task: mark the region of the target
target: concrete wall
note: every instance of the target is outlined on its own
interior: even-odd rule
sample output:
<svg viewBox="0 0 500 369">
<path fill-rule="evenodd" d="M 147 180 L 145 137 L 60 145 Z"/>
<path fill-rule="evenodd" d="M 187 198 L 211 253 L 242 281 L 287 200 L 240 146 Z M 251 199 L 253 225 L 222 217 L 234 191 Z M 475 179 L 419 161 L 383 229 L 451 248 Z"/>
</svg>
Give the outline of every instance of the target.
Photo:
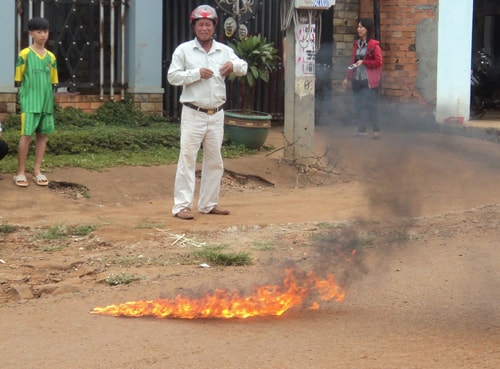
<svg viewBox="0 0 500 369">
<path fill-rule="evenodd" d="M 16 109 L 16 96 L 17 90 L 14 86 L 15 63 L 17 55 L 14 35 L 16 14 L 14 1 L 3 1 L 0 6 L 0 33 L 2 36 L 2 51 L 4 54 L 0 60 L 0 120 L 5 119 L 10 114 L 15 113 Z"/>
<path fill-rule="evenodd" d="M 415 43 L 416 47 L 416 52 L 418 59 L 418 69 L 415 83 L 415 87 L 419 94 L 428 102 L 433 105 L 436 103 L 437 70 L 438 30 L 438 24 L 437 19 L 424 19 L 416 26 L 416 39 Z"/>
<path fill-rule="evenodd" d="M 400 116 L 406 121 L 411 118 L 416 121 L 434 119 L 432 115 L 436 100 L 437 34 L 437 18 L 438 0 L 416 0 L 412 1 L 392 0 L 385 0 L 380 2 L 381 43 L 384 59 L 381 88 L 384 103 L 381 116 L 382 121 L 398 121 Z M 352 98 L 349 91 L 342 91 L 339 87 L 346 71 L 352 49 L 352 43 L 356 36 L 357 19 L 365 17 L 374 17 L 374 0 L 337 0 L 334 11 L 334 49 L 333 64 L 334 68 L 333 99 L 334 114 L 332 120 L 344 124 L 350 124 L 352 116 Z"/>
<path fill-rule="evenodd" d="M 128 62 L 127 67 L 127 71 L 130 93 L 163 93 L 162 82 L 162 42 L 163 38 L 162 31 L 163 13 L 162 8 L 163 0 L 147 0 L 147 6 L 136 1 L 130 2 L 130 8 L 128 14 L 128 21 L 127 36 L 129 41 L 126 52 Z"/>
<path fill-rule="evenodd" d="M 436 121 L 441 122 L 454 121 L 458 119 L 469 120 L 469 115 L 471 55 L 473 0 L 461 0 L 459 7 L 456 0 L 440 0 L 439 4 L 437 78 Z"/>
<path fill-rule="evenodd" d="M 135 104 L 144 112 L 161 114 L 163 110 L 162 97 L 163 92 L 162 83 L 162 15 L 162 0 L 148 0 L 148 5 L 141 4 L 137 1 L 131 1 L 127 14 L 127 43 L 125 47 L 127 61 L 126 68 L 126 78 L 128 82 L 128 93 L 130 93 Z M 0 60 L 0 113 L 0 120 L 5 118 L 8 114 L 15 113 L 17 90 L 14 86 L 15 63 L 17 56 L 15 40 L 16 1 L 0 1 L 0 34 L 2 34 L 2 48 L 4 55 Z M 56 102 L 63 107 L 70 106 L 80 108 L 85 111 L 92 111 L 110 99 L 110 95 L 101 100 L 98 95 L 85 95 L 61 93 L 56 95 Z"/>
<path fill-rule="evenodd" d="M 2 36 L 2 50 L 4 54 L 2 58 L 0 58 L 0 93 L 9 92 L 15 92 L 14 83 L 15 63 L 16 59 L 15 52 L 16 54 L 15 39 L 14 35 L 15 29 L 15 24 L 16 14 L 14 1 L 3 1 L 0 10 L 0 33 Z"/>
<path fill-rule="evenodd" d="M 461 0 L 459 6 L 457 0 L 421 0 L 415 1 L 387 0 L 382 2 L 380 9 L 381 21 L 381 42 L 384 55 L 383 80 L 383 93 L 392 103 L 411 103 L 434 110 L 436 121 L 441 122 L 469 120 L 470 82 L 470 69 L 472 34 L 472 17 L 474 0 Z M 360 8 L 360 17 L 373 17 L 373 0 L 359 0 Z"/>
</svg>

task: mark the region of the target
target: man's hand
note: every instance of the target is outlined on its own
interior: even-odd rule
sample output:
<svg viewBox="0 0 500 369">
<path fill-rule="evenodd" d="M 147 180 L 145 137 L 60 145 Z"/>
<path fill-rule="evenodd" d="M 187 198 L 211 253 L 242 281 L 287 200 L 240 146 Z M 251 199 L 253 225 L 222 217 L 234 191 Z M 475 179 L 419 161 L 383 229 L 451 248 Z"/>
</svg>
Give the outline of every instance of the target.
<svg viewBox="0 0 500 369">
<path fill-rule="evenodd" d="M 221 67 L 219 71 L 221 76 L 224 77 L 225 77 L 232 73 L 233 71 L 233 66 L 232 62 L 228 61 Z"/>
<path fill-rule="evenodd" d="M 205 68 L 200 68 L 200 75 L 201 79 L 209 79 L 213 77 L 214 73 L 211 69 Z"/>
</svg>

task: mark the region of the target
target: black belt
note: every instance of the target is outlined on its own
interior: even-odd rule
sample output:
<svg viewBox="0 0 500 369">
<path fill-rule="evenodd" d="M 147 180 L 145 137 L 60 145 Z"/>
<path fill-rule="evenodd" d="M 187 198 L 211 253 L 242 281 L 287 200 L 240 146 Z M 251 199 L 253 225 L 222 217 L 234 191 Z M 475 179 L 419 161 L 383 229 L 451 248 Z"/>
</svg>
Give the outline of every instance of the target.
<svg viewBox="0 0 500 369">
<path fill-rule="evenodd" d="M 182 104 L 192 109 L 205 113 L 209 115 L 212 115 L 223 109 L 223 105 L 220 106 L 216 108 L 208 109 L 202 108 L 190 103 L 184 103 Z"/>
</svg>

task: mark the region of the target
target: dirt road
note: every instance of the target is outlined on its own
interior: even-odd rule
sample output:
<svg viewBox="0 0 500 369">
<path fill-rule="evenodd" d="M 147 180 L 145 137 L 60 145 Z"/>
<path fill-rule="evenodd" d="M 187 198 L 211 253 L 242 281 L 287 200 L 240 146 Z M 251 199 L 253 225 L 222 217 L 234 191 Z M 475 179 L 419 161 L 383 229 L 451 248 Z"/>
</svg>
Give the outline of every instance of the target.
<svg viewBox="0 0 500 369">
<path fill-rule="evenodd" d="M 331 129 L 318 127 L 315 152 L 320 158 L 330 146 L 329 171 L 293 167 L 282 162 L 282 150 L 224 161 L 226 169 L 241 176 L 225 176 L 220 205 L 233 211 L 230 216 L 197 215 L 194 221 L 182 221 L 170 215 L 175 165 L 137 168 L 125 167 L 96 172 L 79 169 L 58 169 L 46 174 L 52 181 L 74 183 L 87 187 L 89 198 L 64 191 L 38 187 L 15 188 L 11 174 L 2 173 L 0 223 L 19 226 L 15 233 L 0 233 L 0 296 L 1 368 L 73 369 L 86 368 L 291 368 L 379 369 L 398 368 L 497 369 L 500 365 L 500 185 L 500 144 L 437 132 L 385 131 L 380 141 L 352 136 L 350 127 Z M 181 293 L 199 296 L 216 288 L 250 290 L 252 286 L 278 282 L 289 265 L 320 274 L 333 273 L 345 287 L 345 301 L 320 303 L 320 310 L 293 308 L 280 317 L 240 319 L 193 319 L 122 318 L 89 314 L 96 307 L 143 299 L 172 298 Z M 254 261 L 251 266 L 202 268 L 186 260 L 194 248 L 191 243 L 173 242 L 180 236 L 202 243 L 227 245 L 229 251 L 248 252 Z M 93 225 L 97 229 L 88 236 L 70 238 L 63 246 L 40 237 L 40 232 L 54 226 Z M 103 281 L 111 274 L 133 273 L 141 279 L 129 285 L 109 286 Z M 278 149 L 284 145 L 279 128 L 274 128 L 267 143 Z M 339 256 L 355 242 L 358 253 L 349 263 Z"/>
</svg>

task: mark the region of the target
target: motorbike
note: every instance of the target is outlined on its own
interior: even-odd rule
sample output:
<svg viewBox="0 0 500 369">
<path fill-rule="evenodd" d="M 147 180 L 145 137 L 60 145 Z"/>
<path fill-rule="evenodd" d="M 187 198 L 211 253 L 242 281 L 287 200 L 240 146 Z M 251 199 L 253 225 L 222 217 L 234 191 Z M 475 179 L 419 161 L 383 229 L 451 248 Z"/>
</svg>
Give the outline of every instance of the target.
<svg viewBox="0 0 500 369">
<path fill-rule="evenodd" d="M 483 49 L 477 51 L 473 60 L 471 74 L 471 90 L 470 113 L 471 118 L 481 119 L 489 109 L 500 109 L 500 99 L 496 95 L 497 90 L 500 85 L 500 80 L 498 74 L 494 70 L 491 56 Z"/>
</svg>

